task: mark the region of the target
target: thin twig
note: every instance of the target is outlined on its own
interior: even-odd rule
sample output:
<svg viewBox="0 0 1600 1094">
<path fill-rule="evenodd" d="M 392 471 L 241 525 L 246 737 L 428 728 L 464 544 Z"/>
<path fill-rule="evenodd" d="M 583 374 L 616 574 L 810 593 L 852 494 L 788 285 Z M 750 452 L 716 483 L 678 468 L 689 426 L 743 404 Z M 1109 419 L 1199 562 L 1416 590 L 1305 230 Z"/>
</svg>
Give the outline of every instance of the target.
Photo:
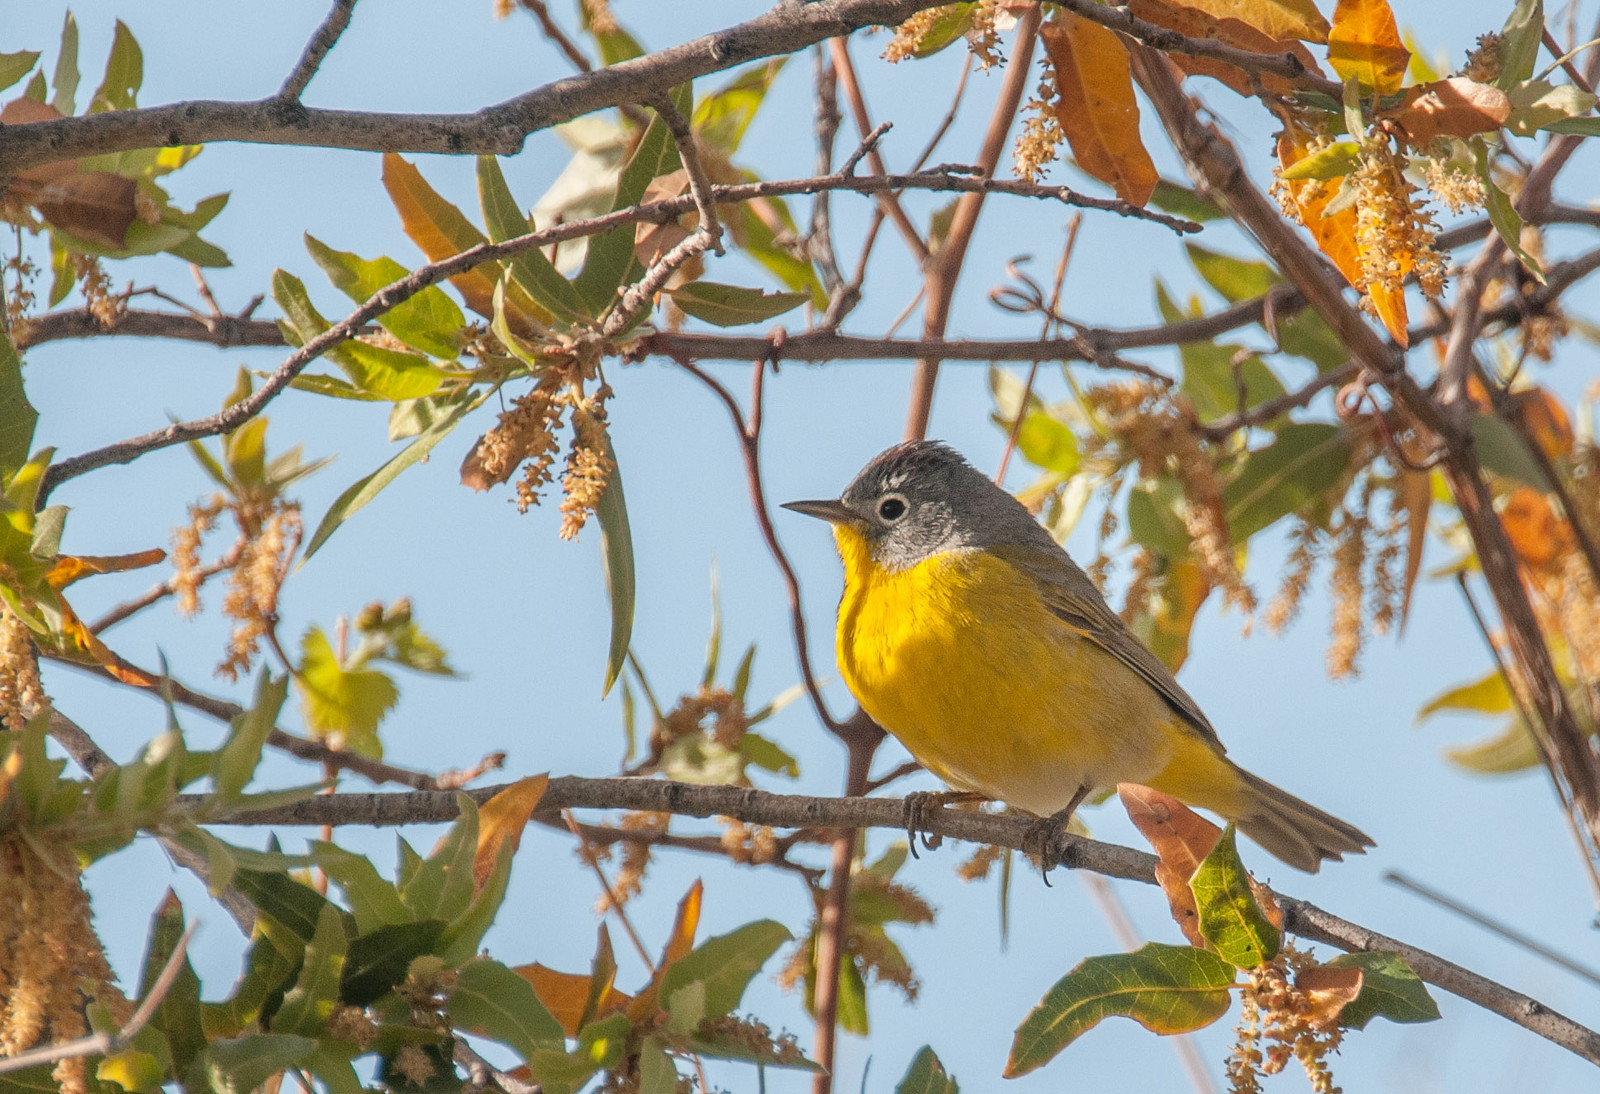
<svg viewBox="0 0 1600 1094">
<path fill-rule="evenodd" d="M 1522 932 L 1398 871 L 1390 870 L 1383 874 L 1384 880 L 1408 890 L 1428 901 L 1454 913 L 1600 987 L 1600 972 L 1567 956 L 1563 953 L 1541 943 Z"/>
<path fill-rule="evenodd" d="M 1051 298 L 1044 310 L 1041 338 L 1048 337 L 1056 325 L 1064 279 L 1073 253 L 1082 218 L 1082 214 L 1074 214 L 1067 225 L 1067 237 L 1056 268 Z M 1010 459 L 1016 447 L 1027 412 L 1038 370 L 1039 362 L 1031 362 L 1025 382 L 1017 413 L 1011 425 L 994 480 L 997 485 L 1003 486 Z"/>
<path fill-rule="evenodd" d="M 828 46 L 836 74 L 847 100 L 867 157 L 874 172 L 881 177 L 889 174 L 884 161 L 876 146 L 876 139 L 883 134 L 871 121 L 859 80 L 850 55 L 846 37 L 836 37 L 829 41 Z M 879 194 L 879 206 L 898 229 L 919 266 L 927 260 L 929 253 L 926 243 L 904 210 L 895 191 L 887 190 Z M 847 166 L 841 173 L 850 174 L 855 162 L 847 161 Z"/>
<path fill-rule="evenodd" d="M 9 1073 L 52 1062 L 88 1056 L 111 1056 L 123 1051 L 152 1019 L 183 968 L 189 943 L 199 924 L 198 920 L 190 924 L 137 1009 L 123 1027 L 114 1033 L 97 1033 L 60 1044 L 43 1046 L 10 1056 L 0 1057 L 0 1074 Z"/>
<path fill-rule="evenodd" d="M 319 69 L 328 52 L 332 49 L 348 25 L 356 0 L 335 0 L 330 11 L 309 41 L 296 65 L 279 89 L 278 98 L 287 101 L 298 101 L 306 87 Z"/>
<path fill-rule="evenodd" d="M 452 1057 L 455 1064 L 463 1068 L 468 1074 L 467 1090 L 484 1090 L 492 1087 L 509 1094 L 542 1094 L 542 1084 L 526 1082 L 496 1068 L 468 1045 L 464 1038 L 455 1037 Z M 315 1088 L 308 1085 L 305 1089 L 308 1094 Z"/>
<path fill-rule="evenodd" d="M 580 841 L 580 857 L 594 872 L 609 905 L 609 910 L 614 911 L 642 961 L 653 977 L 656 970 L 652 959 L 626 913 L 625 902 L 605 874 L 593 849 L 589 844 L 586 836 L 569 811 L 561 812 L 562 819 L 569 831 Z"/>
<path fill-rule="evenodd" d="M 178 589 L 179 579 L 175 577 L 152 588 L 143 595 L 118 605 L 89 625 L 89 631 L 97 636 L 109 628 L 126 620 L 141 611 L 176 593 Z M 198 580 L 195 585 L 202 585 L 212 577 L 232 569 L 237 564 L 245 542 L 241 540 L 211 564 L 202 567 L 195 575 Z"/>
<path fill-rule="evenodd" d="M 544 0 L 518 0 L 522 7 L 533 15 L 539 24 L 541 32 L 545 37 L 558 47 L 575 68 L 582 72 L 593 71 L 594 65 L 551 16 Z"/>
<path fill-rule="evenodd" d="M 926 289 L 923 332 L 924 340 L 941 339 L 945 336 L 953 295 L 983 203 L 982 192 L 964 195 L 957 203 L 944 241 L 924 273 Z M 1042 16 L 1041 6 L 1033 5 L 1024 13 L 1018 25 L 1004 77 L 978 155 L 978 168 L 981 178 L 992 179 L 1032 73 L 1030 67 Z M 912 379 L 904 437 L 910 441 L 926 435 L 941 358 L 931 356 L 918 359 Z"/>
</svg>

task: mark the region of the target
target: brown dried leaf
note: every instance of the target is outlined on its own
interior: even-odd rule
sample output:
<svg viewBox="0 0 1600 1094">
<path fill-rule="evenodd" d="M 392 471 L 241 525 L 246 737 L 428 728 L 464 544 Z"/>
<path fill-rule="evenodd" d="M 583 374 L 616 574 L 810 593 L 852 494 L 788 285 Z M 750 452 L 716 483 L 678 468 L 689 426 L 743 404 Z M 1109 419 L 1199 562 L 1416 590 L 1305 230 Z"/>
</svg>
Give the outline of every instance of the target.
<svg viewBox="0 0 1600 1094">
<path fill-rule="evenodd" d="M 513 967 L 512 970 L 532 985 L 539 1000 L 560 1024 L 568 1037 L 576 1037 L 588 999 L 591 979 L 588 975 L 564 973 L 534 963 Z"/>
<path fill-rule="evenodd" d="M 1130 819 L 1151 844 L 1160 860 L 1154 873 L 1168 899 L 1173 917 L 1191 944 L 1202 947 L 1207 945 L 1199 932 L 1197 907 L 1189 880 L 1220 838 L 1222 830 L 1169 795 L 1139 784 L 1121 783 L 1116 789 Z"/>
<path fill-rule="evenodd" d="M 443 199 L 426 181 L 417 168 L 394 153 L 384 153 L 382 164 L 383 183 L 401 218 L 403 230 L 432 263 L 488 241 L 455 207 Z M 499 267 L 494 263 L 486 263 L 449 279 L 471 309 L 486 318 L 494 317 L 494 289 Z"/>
<path fill-rule="evenodd" d="M 1343 80 L 1356 79 L 1359 84 L 1380 96 L 1398 93 L 1412 54 L 1402 41 L 1393 12 L 1386 0 L 1338 0 L 1327 41 L 1329 63 Z"/>
<path fill-rule="evenodd" d="M 1307 998 L 1310 1008 L 1304 1018 L 1315 1029 L 1328 1029 L 1334 1025 L 1343 1009 L 1360 994 L 1363 981 L 1363 970 L 1357 966 L 1338 966 L 1318 965 L 1303 970 L 1296 977 L 1296 986 Z"/>
<path fill-rule="evenodd" d="M 635 256 L 644 267 L 650 267 L 664 254 L 688 237 L 698 223 L 698 213 L 688 213 L 659 224 L 642 222 L 635 227 Z M 640 201 L 645 204 L 679 197 L 689 192 L 689 176 L 685 169 L 681 169 L 658 177 L 650 181 Z"/>
<path fill-rule="evenodd" d="M 1440 136 L 1465 138 L 1478 133 L 1496 130 L 1505 122 L 1511 111 L 1510 99 L 1503 90 L 1462 77 L 1451 78 L 1417 85 L 1407 90 L 1404 105 L 1386 115 L 1405 132 L 1407 140 L 1413 147 L 1422 148 Z"/>
<path fill-rule="evenodd" d="M 1116 34 L 1099 24 L 1061 9 L 1040 32 L 1056 74 L 1059 96 L 1053 109 L 1080 168 L 1113 188 L 1119 198 L 1141 208 L 1149 200 L 1158 180 L 1158 173 L 1139 135 L 1139 109 L 1133 91 L 1128 52 Z"/>
<path fill-rule="evenodd" d="M 110 173 L 73 171 L 57 174 L 40 182 L 27 198 L 51 225 L 89 243 L 119 251 L 126 245 L 126 232 L 138 214 L 135 203 L 136 185 L 132 180 Z"/>
<path fill-rule="evenodd" d="M 1320 74 L 1322 70 L 1309 50 L 1299 41 L 1292 39 L 1274 39 L 1255 27 L 1237 18 L 1217 17 L 1172 0 L 1131 0 L 1126 6 L 1136 17 L 1192 38 L 1209 39 L 1256 53 L 1292 53 L 1311 72 Z M 1173 54 L 1168 57 L 1186 74 L 1212 77 L 1237 93 L 1248 96 L 1254 93 L 1248 75 L 1242 70 L 1215 59 Z M 1289 94 L 1294 86 L 1282 77 L 1262 73 L 1260 82 L 1270 93 Z"/>
<path fill-rule="evenodd" d="M 492 486 L 504 483 L 516 469 L 516 465 L 507 460 L 501 473 L 492 475 L 485 468 L 481 453 L 484 437 L 481 436 L 463 460 L 460 469 L 460 483 L 478 492 L 488 491 Z"/>
</svg>

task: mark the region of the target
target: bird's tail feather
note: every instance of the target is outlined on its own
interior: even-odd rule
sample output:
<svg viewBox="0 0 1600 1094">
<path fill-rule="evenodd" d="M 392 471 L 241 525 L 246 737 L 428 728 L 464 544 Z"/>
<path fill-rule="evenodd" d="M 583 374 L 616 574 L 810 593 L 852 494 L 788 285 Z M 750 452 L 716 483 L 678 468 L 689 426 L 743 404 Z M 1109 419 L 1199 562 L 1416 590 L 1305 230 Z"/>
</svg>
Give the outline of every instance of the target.
<svg viewBox="0 0 1600 1094">
<path fill-rule="evenodd" d="M 1375 843 L 1356 827 L 1293 796 L 1272 784 L 1241 769 L 1237 769 L 1243 786 L 1243 802 L 1235 817 L 1238 829 L 1282 861 L 1308 872 L 1316 873 L 1323 859 L 1340 860 L 1344 854 L 1361 853 Z"/>
</svg>

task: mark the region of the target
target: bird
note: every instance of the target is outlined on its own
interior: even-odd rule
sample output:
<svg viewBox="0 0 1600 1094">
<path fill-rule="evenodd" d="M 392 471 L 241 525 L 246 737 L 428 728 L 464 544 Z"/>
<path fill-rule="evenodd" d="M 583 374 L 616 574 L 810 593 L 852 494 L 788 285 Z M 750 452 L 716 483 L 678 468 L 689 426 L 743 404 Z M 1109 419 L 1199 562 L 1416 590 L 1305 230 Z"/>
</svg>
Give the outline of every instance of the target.
<svg viewBox="0 0 1600 1094">
<path fill-rule="evenodd" d="M 870 461 L 837 499 L 786 502 L 784 508 L 829 522 L 845 571 L 837 622 L 835 651 L 843 679 L 864 710 L 958 797 L 1002 802 L 1062 828 L 1089 793 L 1125 782 L 1147 786 L 1222 816 L 1279 860 L 1306 871 L 1375 845 L 1364 832 L 1245 770 L 1231 760 L 1210 721 L 1165 665 L 1112 611 L 1091 579 L 1022 504 L 942 442 L 919 440 L 893 446 Z"/>
</svg>

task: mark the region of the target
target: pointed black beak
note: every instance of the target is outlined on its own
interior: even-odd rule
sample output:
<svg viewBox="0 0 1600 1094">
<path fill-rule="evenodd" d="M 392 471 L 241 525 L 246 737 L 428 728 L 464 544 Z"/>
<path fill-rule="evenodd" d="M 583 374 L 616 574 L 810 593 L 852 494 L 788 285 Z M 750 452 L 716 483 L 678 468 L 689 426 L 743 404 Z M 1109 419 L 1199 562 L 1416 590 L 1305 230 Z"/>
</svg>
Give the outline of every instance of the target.
<svg viewBox="0 0 1600 1094">
<path fill-rule="evenodd" d="M 860 519 L 840 501 L 836 499 L 827 500 L 805 500 L 782 503 L 783 508 L 827 521 L 834 524 L 852 522 Z"/>
</svg>

